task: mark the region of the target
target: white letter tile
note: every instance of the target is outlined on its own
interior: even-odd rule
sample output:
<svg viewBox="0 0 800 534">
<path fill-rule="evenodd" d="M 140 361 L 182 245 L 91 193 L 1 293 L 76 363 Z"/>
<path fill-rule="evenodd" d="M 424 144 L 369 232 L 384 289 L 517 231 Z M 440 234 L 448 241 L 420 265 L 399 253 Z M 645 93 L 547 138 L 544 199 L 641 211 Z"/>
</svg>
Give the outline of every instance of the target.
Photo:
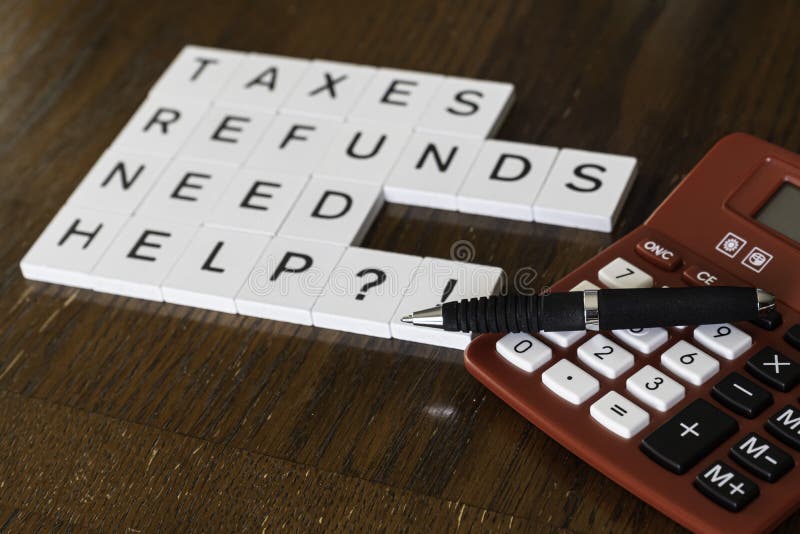
<svg viewBox="0 0 800 534">
<path fill-rule="evenodd" d="M 636 159 L 632 157 L 570 149 L 562 149 L 557 158 L 534 205 L 534 218 L 538 222 L 608 232 L 612 230 L 635 176 L 636 168 Z"/>
<path fill-rule="evenodd" d="M 162 285 L 163 298 L 166 302 L 230 313 L 236 313 L 235 298 L 259 256 L 269 241 L 269 237 L 255 234 L 215 228 L 201 228 L 195 235 L 188 247 L 173 267 Z"/>
<path fill-rule="evenodd" d="M 279 111 L 281 113 L 343 120 L 355 104 L 376 71 L 375 67 L 314 59 L 312 64 Z"/>
<path fill-rule="evenodd" d="M 457 193 L 465 179 L 481 145 L 480 140 L 415 133 L 412 137 L 393 169 L 384 186 L 384 193 L 386 201 L 455 211 L 457 207 Z"/>
<path fill-rule="evenodd" d="M 312 178 L 300 196 L 295 206 L 289 214 L 279 232 L 281 236 L 347 245 L 360 243 L 381 208 L 383 200 L 380 186 L 343 180 Z"/>
<path fill-rule="evenodd" d="M 92 210 L 69 206 L 65 206 L 59 211 L 20 262 L 20 267 L 24 277 L 28 279 L 90 289 L 93 285 L 90 273 L 99 261 L 129 217 L 122 214 Z"/>
<path fill-rule="evenodd" d="M 532 222 L 533 218 L 533 205 L 558 152 L 557 148 L 505 141 L 488 140 L 484 144 L 478 157 L 458 194 L 458 209 L 462 212 Z"/>
<path fill-rule="evenodd" d="M 514 89 L 512 84 L 501 82 L 453 77 L 447 77 L 439 88 L 417 126 L 418 131 L 432 133 L 479 138 L 491 137 L 500 126 L 513 102 Z"/>
<path fill-rule="evenodd" d="M 236 305 L 239 314 L 306 325 L 312 325 L 312 309 L 317 299 L 324 289 L 329 277 L 345 250 L 344 246 L 278 237 L 271 241 L 242 286 L 236 298 Z"/>
<path fill-rule="evenodd" d="M 217 105 L 249 108 L 261 112 L 275 113 L 298 83 L 311 62 L 306 60 L 274 55 L 255 53 L 250 53 L 240 64 L 222 91 L 214 100 Z"/>
<path fill-rule="evenodd" d="M 312 174 L 317 177 L 339 178 L 364 182 L 380 185 L 385 181 L 406 145 L 411 134 L 411 129 L 399 126 L 360 124 L 345 124 L 337 133 L 326 155 Z"/>
<path fill-rule="evenodd" d="M 157 181 L 169 160 L 162 157 L 140 153 L 126 152 L 109 148 L 98 160 L 67 201 L 68 205 L 124 214 L 133 214 L 146 195 Z"/>
<path fill-rule="evenodd" d="M 96 291 L 155 301 L 162 301 L 161 284 L 169 272 L 189 243 L 197 228 L 163 219 L 153 219 L 135 216 L 129 220 L 108 249 L 92 272 L 93 287 Z"/>
</svg>

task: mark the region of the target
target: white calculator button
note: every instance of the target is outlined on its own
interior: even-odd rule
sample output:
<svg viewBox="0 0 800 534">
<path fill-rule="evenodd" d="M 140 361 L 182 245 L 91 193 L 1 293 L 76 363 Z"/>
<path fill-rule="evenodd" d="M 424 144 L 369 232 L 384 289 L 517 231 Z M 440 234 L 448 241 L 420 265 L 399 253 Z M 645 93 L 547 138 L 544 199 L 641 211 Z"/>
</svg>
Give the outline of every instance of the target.
<svg viewBox="0 0 800 534">
<path fill-rule="evenodd" d="M 649 414 L 644 410 L 615 391 L 611 391 L 591 405 L 590 410 L 591 416 L 610 431 L 625 439 L 630 439 L 646 427 L 650 421 Z"/>
<path fill-rule="evenodd" d="M 618 257 L 598 271 L 598 279 L 609 288 L 648 288 L 653 286 L 653 278 L 644 271 L 622 258 Z"/>
<path fill-rule="evenodd" d="M 569 290 L 572 291 L 597 290 L 601 288 L 593 283 L 587 280 L 582 280 L 582 281 Z"/>
<path fill-rule="evenodd" d="M 496 342 L 496 350 L 505 360 L 524 371 L 531 373 L 549 361 L 552 356 L 552 352 L 551 348 L 535 338 L 525 333 L 512 333 L 506 335 Z"/>
<path fill-rule="evenodd" d="M 684 340 L 680 340 L 663 354 L 661 358 L 662 365 L 674 374 L 692 384 L 697 386 L 701 385 L 718 372 L 720 367 L 719 362 L 715 359 L 696 347 Z"/>
<path fill-rule="evenodd" d="M 586 330 L 579 330 L 575 331 L 557 331 L 549 332 L 541 331 L 540 334 L 547 339 L 557 345 L 563 348 L 566 348 L 571 346 L 586 334 Z"/>
<path fill-rule="evenodd" d="M 633 366 L 634 362 L 634 358 L 633 354 L 601 334 L 597 334 L 577 349 L 578 359 L 589 367 L 599 373 L 608 378 L 613 379 L 618 377 Z"/>
<path fill-rule="evenodd" d="M 621 340 L 636 350 L 646 354 L 649 354 L 668 341 L 668 333 L 666 329 L 658 327 L 653 328 L 641 328 L 621 330 L 612 330 L 613 334 Z"/>
<path fill-rule="evenodd" d="M 567 360 L 563 359 L 552 366 L 542 374 L 542 383 L 556 394 L 565 400 L 573 404 L 578 405 L 586 401 L 599 391 L 599 381 L 575 365 Z"/>
<path fill-rule="evenodd" d="M 685 387 L 650 365 L 646 365 L 627 379 L 626 384 L 627 390 L 640 401 L 657 410 L 663 412 L 667 411 L 685 397 Z"/>
<path fill-rule="evenodd" d="M 694 339 L 707 348 L 717 354 L 729 360 L 733 360 L 740 356 L 752 346 L 752 337 L 738 328 L 728 323 L 723 324 L 711 324 L 699 326 L 694 330 Z"/>
</svg>

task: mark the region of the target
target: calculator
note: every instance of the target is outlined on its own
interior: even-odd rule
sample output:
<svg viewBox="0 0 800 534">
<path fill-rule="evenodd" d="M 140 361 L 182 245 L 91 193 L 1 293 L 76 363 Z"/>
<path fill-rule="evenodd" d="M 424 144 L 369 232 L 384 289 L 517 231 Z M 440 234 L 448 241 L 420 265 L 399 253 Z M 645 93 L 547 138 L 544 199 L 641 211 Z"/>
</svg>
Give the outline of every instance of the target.
<svg viewBox="0 0 800 534">
<path fill-rule="evenodd" d="M 765 289 L 776 296 L 776 308 L 755 322 L 593 332 L 587 331 L 487 334 L 475 338 L 465 351 L 465 365 L 472 375 L 537 427 L 605 475 L 685 527 L 698 532 L 758 532 L 774 528 L 800 506 L 800 270 L 800 156 L 745 134 L 731 134 L 718 142 L 644 224 L 552 286 L 554 291 L 612 288 L 720 285 L 751 286 Z"/>
</svg>

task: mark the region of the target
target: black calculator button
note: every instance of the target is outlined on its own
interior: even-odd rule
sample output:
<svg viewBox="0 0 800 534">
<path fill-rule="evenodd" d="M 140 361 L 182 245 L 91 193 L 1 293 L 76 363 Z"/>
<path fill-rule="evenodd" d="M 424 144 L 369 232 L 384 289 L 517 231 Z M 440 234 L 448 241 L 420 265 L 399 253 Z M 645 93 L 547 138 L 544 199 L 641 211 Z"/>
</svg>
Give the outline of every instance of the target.
<svg viewBox="0 0 800 534">
<path fill-rule="evenodd" d="M 699 491 L 721 506 L 733 512 L 741 511 L 760 494 L 758 486 L 753 482 L 723 462 L 717 461 L 700 473 L 694 482 Z"/>
<path fill-rule="evenodd" d="M 781 313 L 774 309 L 769 310 L 756 319 L 751 321 L 755 325 L 765 330 L 770 331 L 777 329 L 783 323 Z"/>
<path fill-rule="evenodd" d="M 738 373 L 733 372 L 713 387 L 711 391 L 712 397 L 733 412 L 748 418 L 755 418 L 774 402 L 771 393 Z"/>
<path fill-rule="evenodd" d="M 788 344 L 797 349 L 800 350 L 800 324 L 795 324 L 787 330 L 784 336 L 784 339 Z"/>
<path fill-rule="evenodd" d="M 767 420 L 766 427 L 769 432 L 786 444 L 800 451 L 800 408 L 788 405 Z"/>
<path fill-rule="evenodd" d="M 794 465 L 794 460 L 790 455 L 756 433 L 750 433 L 734 446 L 730 452 L 731 457 L 739 464 L 755 475 L 769 482 L 775 482 L 788 472 Z"/>
<path fill-rule="evenodd" d="M 734 419 L 704 400 L 697 399 L 644 439 L 640 446 L 643 452 L 663 467 L 678 474 L 683 474 L 738 430 L 738 424 Z"/>
<path fill-rule="evenodd" d="M 763 382 L 783 392 L 787 392 L 800 382 L 800 365 L 774 349 L 770 347 L 765 347 L 749 360 L 746 365 L 748 372 L 759 379 Z"/>
</svg>

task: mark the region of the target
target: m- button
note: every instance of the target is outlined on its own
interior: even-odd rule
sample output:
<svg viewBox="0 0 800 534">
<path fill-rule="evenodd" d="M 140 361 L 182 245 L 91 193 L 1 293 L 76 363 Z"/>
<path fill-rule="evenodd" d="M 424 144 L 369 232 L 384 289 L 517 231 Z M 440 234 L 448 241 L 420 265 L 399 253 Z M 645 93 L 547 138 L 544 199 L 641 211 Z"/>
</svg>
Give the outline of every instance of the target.
<svg viewBox="0 0 800 534">
<path fill-rule="evenodd" d="M 676 252 L 669 248 L 664 246 L 657 241 L 652 239 L 642 239 L 635 247 L 636 252 L 644 259 L 658 267 L 670 271 L 675 270 L 682 262 L 681 258 Z"/>
</svg>

